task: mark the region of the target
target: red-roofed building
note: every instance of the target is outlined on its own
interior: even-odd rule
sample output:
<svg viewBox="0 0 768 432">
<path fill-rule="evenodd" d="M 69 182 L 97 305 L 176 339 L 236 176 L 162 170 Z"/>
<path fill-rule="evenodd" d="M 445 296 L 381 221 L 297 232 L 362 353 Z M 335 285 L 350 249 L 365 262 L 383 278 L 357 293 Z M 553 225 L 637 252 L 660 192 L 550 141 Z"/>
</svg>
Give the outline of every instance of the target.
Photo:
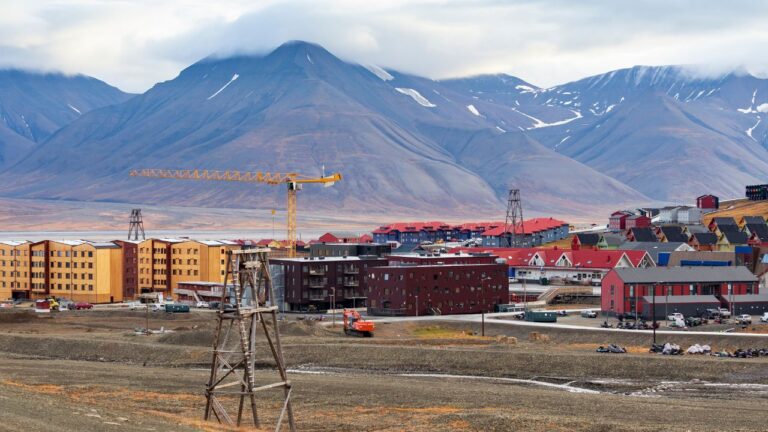
<svg viewBox="0 0 768 432">
<path fill-rule="evenodd" d="M 628 267 L 651 267 L 655 266 L 651 256 L 644 250 L 594 250 L 590 249 L 574 250 L 531 248 L 484 248 L 457 248 L 452 251 L 473 252 L 488 252 L 508 261 L 510 277 L 538 283 L 543 278 L 567 284 L 600 284 L 603 277 L 613 268 Z"/>
<path fill-rule="evenodd" d="M 537 246 L 559 240 L 567 237 L 569 233 L 569 226 L 566 222 L 552 218 L 536 218 L 526 220 L 515 229 L 506 229 L 504 224 L 490 229 L 482 233 L 483 247 L 501 247 L 505 246 L 508 235 L 514 232 L 520 233 L 524 233 L 523 245 L 528 247 Z"/>
<path fill-rule="evenodd" d="M 381 243 L 396 242 L 407 245 L 417 245 L 423 242 L 428 241 L 434 242 L 441 241 L 464 240 L 475 238 L 479 238 L 481 234 L 489 229 L 504 225 L 504 222 L 486 222 L 468 223 L 457 225 L 451 225 L 438 221 L 426 222 L 399 222 L 379 227 L 372 232 L 372 240 L 376 243 Z"/>
</svg>

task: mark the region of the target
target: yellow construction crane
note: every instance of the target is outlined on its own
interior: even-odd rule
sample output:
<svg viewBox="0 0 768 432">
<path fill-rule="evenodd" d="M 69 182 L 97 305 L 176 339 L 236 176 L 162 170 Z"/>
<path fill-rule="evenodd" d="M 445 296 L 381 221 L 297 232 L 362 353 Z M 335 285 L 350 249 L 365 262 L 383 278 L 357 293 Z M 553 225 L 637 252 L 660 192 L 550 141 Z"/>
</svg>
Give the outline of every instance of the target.
<svg viewBox="0 0 768 432">
<path fill-rule="evenodd" d="M 296 192 L 302 189 L 302 184 L 315 183 L 323 184 L 326 188 L 343 179 L 340 173 L 334 173 L 328 176 L 324 175 L 320 177 L 308 177 L 295 172 L 287 173 L 253 172 L 239 171 L 194 170 L 139 169 L 130 171 L 130 176 L 135 177 L 163 178 L 170 179 L 217 181 L 261 183 L 272 185 L 287 184 L 287 225 L 288 257 L 295 257 L 297 235 L 296 234 Z"/>
</svg>

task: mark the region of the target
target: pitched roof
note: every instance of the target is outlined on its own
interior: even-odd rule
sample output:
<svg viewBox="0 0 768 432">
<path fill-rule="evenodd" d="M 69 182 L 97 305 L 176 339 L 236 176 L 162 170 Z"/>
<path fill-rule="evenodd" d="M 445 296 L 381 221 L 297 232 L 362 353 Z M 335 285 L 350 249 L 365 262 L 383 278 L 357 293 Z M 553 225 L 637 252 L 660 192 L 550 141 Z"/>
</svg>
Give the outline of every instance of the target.
<svg viewBox="0 0 768 432">
<path fill-rule="evenodd" d="M 600 239 L 600 234 L 592 233 L 579 233 L 574 236 L 578 238 L 579 244 L 583 246 L 595 246 L 599 243 Z"/>
<path fill-rule="evenodd" d="M 722 231 L 727 230 L 733 230 L 728 227 L 736 227 L 736 230 L 738 230 L 738 225 L 733 217 L 714 217 L 711 223 L 716 224 L 718 228 Z"/>
<path fill-rule="evenodd" d="M 764 223 L 748 223 L 746 226 L 747 230 L 753 235 L 757 237 L 761 242 L 768 242 L 768 226 Z"/>
<path fill-rule="evenodd" d="M 631 228 L 632 235 L 635 241 L 648 242 L 656 242 L 657 238 L 653 231 L 650 227 L 644 227 L 640 228 L 634 227 L 636 228 Z"/>
<path fill-rule="evenodd" d="M 709 246 L 716 245 L 718 241 L 718 238 L 716 234 L 711 232 L 697 232 L 692 234 L 698 244 L 704 246 Z"/>
<path fill-rule="evenodd" d="M 664 235 L 668 242 L 680 242 L 685 243 L 688 241 L 688 237 L 682 232 L 682 227 L 678 226 L 663 226 L 659 228 Z"/>
<path fill-rule="evenodd" d="M 766 223 L 765 219 L 761 216 L 745 216 L 741 219 L 744 223 L 745 224 L 760 224 L 765 225 Z"/>
<path fill-rule="evenodd" d="M 625 283 L 679 283 L 702 282 L 754 282 L 758 279 L 745 267 L 661 267 L 639 268 L 617 268 L 613 270 Z"/>
<path fill-rule="evenodd" d="M 683 245 L 687 244 L 683 242 L 625 242 L 620 246 L 620 250 L 633 251 L 644 251 L 648 253 L 656 264 L 658 262 L 659 252 L 672 252 L 677 250 Z M 688 250 L 691 248 L 686 245 L 686 249 Z"/>
<path fill-rule="evenodd" d="M 748 237 L 746 233 L 739 231 L 725 231 L 722 233 L 724 239 L 730 244 L 739 244 L 737 245 L 747 244 L 748 240 Z"/>
<path fill-rule="evenodd" d="M 618 247 L 619 246 L 625 242 L 625 238 L 622 236 L 618 234 L 605 233 L 602 236 L 606 244 L 605 245 Z"/>
</svg>

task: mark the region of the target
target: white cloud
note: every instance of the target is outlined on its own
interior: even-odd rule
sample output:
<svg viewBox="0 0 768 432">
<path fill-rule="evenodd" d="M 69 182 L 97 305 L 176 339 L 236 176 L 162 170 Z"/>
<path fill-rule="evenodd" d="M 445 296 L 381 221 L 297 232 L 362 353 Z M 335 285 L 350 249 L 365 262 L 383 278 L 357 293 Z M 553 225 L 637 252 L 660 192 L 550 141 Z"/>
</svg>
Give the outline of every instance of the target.
<svg viewBox="0 0 768 432">
<path fill-rule="evenodd" d="M 374 64 L 437 78 L 483 73 L 506 72 L 545 87 L 613 69 L 640 64 L 702 64 L 712 72 L 741 65 L 761 74 L 768 72 L 768 63 L 763 54 L 768 37 L 764 22 L 768 15 L 768 2 L 741 2 L 725 8 L 716 0 L 649 1 L 632 3 L 591 0 L 575 2 L 568 0 L 462 0 L 450 2 L 439 0 L 395 0 L 384 2 L 364 2 L 349 0 L 222 0 L 214 2 L 199 0 L 27 0 L 23 2 L 4 2 L 0 16 L 0 65 L 89 74 L 131 91 L 142 91 L 159 81 L 170 79 L 189 64 L 212 53 L 264 52 L 288 40 L 299 39 L 317 42 L 341 57 L 365 64 Z"/>
</svg>

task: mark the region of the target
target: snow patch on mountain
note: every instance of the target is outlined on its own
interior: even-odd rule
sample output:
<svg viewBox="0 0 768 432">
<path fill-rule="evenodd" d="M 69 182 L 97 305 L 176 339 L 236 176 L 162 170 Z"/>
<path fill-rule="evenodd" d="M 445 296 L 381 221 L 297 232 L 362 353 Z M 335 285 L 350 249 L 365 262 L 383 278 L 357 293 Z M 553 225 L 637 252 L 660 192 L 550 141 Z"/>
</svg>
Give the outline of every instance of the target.
<svg viewBox="0 0 768 432">
<path fill-rule="evenodd" d="M 239 74 L 235 73 L 229 81 L 225 84 L 218 90 L 207 98 L 207 100 L 210 100 L 215 97 L 225 89 L 233 82 L 239 78 Z"/>
<path fill-rule="evenodd" d="M 68 107 L 74 111 L 79 115 L 81 115 L 82 114 L 80 110 L 77 109 L 77 108 L 70 104 L 67 104 Z"/>
<path fill-rule="evenodd" d="M 758 117 L 757 122 L 750 128 L 746 131 L 746 133 L 749 137 L 755 141 L 756 141 L 752 134 L 753 130 L 761 123 L 761 118 Z"/>
<path fill-rule="evenodd" d="M 466 107 L 473 115 L 477 116 L 481 116 L 480 112 L 477 109 L 474 105 L 471 104 L 466 106 Z"/>
<path fill-rule="evenodd" d="M 764 103 L 757 106 L 756 110 L 761 113 L 768 113 L 768 103 Z"/>
<path fill-rule="evenodd" d="M 431 108 L 437 106 L 431 102 L 419 93 L 417 90 L 409 88 L 395 88 L 395 90 L 403 94 L 411 97 L 415 101 L 419 104 L 425 107 Z"/>
<path fill-rule="evenodd" d="M 364 66 L 367 70 L 382 80 L 387 81 L 394 80 L 394 77 L 382 68 L 374 65 L 368 65 Z"/>
<path fill-rule="evenodd" d="M 520 91 L 521 94 L 530 93 L 536 93 L 536 89 L 526 85 L 516 85 L 515 88 Z"/>
</svg>

